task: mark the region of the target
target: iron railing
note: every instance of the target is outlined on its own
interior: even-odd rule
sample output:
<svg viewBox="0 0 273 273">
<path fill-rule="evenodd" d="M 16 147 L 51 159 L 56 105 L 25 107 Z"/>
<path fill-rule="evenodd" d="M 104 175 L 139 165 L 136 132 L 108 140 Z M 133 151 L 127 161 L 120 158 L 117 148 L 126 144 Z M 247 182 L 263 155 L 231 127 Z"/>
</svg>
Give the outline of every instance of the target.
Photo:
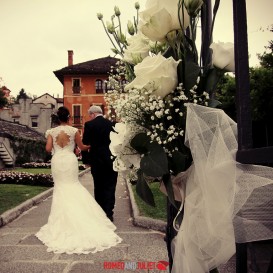
<svg viewBox="0 0 273 273">
<path fill-rule="evenodd" d="M 72 121 L 73 125 L 82 125 L 83 119 L 83 117 L 82 116 L 78 116 L 74 115 L 76 116 L 72 116 Z"/>
</svg>

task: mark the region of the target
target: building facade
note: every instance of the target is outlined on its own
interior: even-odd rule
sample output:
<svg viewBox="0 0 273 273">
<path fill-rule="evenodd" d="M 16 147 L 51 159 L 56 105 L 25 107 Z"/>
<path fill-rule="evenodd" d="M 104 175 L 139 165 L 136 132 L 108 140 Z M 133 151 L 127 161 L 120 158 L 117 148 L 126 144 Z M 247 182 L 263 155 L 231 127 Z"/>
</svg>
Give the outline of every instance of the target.
<svg viewBox="0 0 273 273">
<path fill-rule="evenodd" d="M 31 159 L 27 162 L 38 161 L 43 162 L 46 154 L 44 148 L 46 139 L 44 135 L 29 127 L 21 124 L 5 120 L 0 119 L 0 170 L 4 168 L 9 168 L 14 167 L 16 162 L 18 158 L 23 157 L 27 154 L 26 159 Z M 34 144 L 40 142 L 40 149 L 42 146 L 42 151 L 37 151 L 37 146 Z M 24 143 L 29 145 L 27 150 L 24 148 L 20 149 Z M 16 143 L 16 147 L 11 143 Z M 23 142 L 20 144 L 21 140 Z M 31 146 L 31 149 L 28 148 Z"/>
<path fill-rule="evenodd" d="M 4 120 L 20 124 L 25 125 L 43 134 L 47 131 L 46 130 L 52 127 L 52 121 L 51 116 L 56 112 L 59 107 L 63 105 L 63 98 L 55 98 L 49 94 L 46 93 L 41 96 L 35 99 L 27 98 L 25 99 L 21 98 L 18 103 L 15 103 L 4 109 L 0 110 L 0 118 Z"/>
<path fill-rule="evenodd" d="M 64 106 L 68 108 L 71 114 L 71 125 L 77 128 L 82 132 L 85 122 L 89 120 L 88 111 L 89 107 L 93 105 L 100 105 L 105 113 L 105 107 L 106 107 L 104 99 L 104 93 L 107 92 L 107 86 L 105 82 L 108 78 L 111 67 L 115 66 L 118 59 L 109 56 L 73 65 L 73 50 L 68 50 L 68 66 L 54 72 L 55 75 L 63 85 L 63 100 Z"/>
</svg>

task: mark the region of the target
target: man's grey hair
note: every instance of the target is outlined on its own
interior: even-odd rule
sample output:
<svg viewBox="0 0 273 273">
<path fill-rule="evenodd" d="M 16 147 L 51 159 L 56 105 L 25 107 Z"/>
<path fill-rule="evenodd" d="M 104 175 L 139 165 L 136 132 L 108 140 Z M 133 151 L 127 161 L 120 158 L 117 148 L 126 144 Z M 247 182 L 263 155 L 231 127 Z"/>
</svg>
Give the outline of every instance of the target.
<svg viewBox="0 0 273 273">
<path fill-rule="evenodd" d="M 101 107 L 96 105 L 91 106 L 88 110 L 88 112 L 89 114 L 96 113 L 102 114 L 103 113 Z"/>
</svg>

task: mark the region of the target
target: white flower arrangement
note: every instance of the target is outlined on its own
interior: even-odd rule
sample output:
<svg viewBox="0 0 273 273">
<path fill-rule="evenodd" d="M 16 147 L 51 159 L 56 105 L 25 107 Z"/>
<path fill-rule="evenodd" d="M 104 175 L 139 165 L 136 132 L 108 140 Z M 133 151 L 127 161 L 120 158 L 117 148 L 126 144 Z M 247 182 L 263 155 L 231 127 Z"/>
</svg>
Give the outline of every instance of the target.
<svg viewBox="0 0 273 273">
<path fill-rule="evenodd" d="M 191 163 L 191 154 L 184 143 L 186 120 L 186 104 L 191 103 L 213 107 L 217 106 L 218 102 L 211 97 L 219 80 L 226 71 L 234 71 L 234 57 L 232 44 L 212 43 L 208 54 L 212 61 L 207 62 L 210 58 L 200 61 L 196 43 L 196 38 L 201 7 L 205 3 L 201 0 L 147 0 L 145 9 L 139 13 L 140 7 L 136 2 L 137 17 L 127 23 L 127 30 L 131 38 L 126 39 L 126 34 L 122 32 L 120 20 L 121 11 L 115 7 L 115 13 L 111 19 L 111 23 L 106 29 L 102 14 L 98 13 L 98 19 L 102 21 L 104 28 L 114 47 L 113 52 L 120 55 L 122 59 L 111 71 L 108 82 L 108 92 L 105 97 L 110 117 L 118 121 L 115 127 L 115 133 L 111 133 L 111 150 L 114 157 L 114 167 L 116 171 L 127 171 L 134 170 L 138 176 L 137 191 L 146 202 L 153 205 L 154 200 L 147 184 L 151 177 L 164 182 L 170 201 L 174 203 L 171 176 L 187 169 Z M 219 0 L 215 0 L 213 23 L 219 4 Z M 118 18 L 118 25 L 113 21 Z M 205 35 L 212 37 L 212 32 Z M 145 191 L 150 193 L 142 195 Z"/>
</svg>

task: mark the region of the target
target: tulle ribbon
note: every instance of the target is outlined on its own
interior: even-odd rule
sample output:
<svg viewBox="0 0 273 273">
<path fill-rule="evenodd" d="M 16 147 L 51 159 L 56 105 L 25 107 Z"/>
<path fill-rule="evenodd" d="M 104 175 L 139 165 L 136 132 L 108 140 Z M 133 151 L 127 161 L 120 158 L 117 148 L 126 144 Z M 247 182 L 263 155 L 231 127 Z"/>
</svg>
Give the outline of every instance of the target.
<svg viewBox="0 0 273 273">
<path fill-rule="evenodd" d="M 190 148 L 193 158 L 193 163 L 186 173 L 180 174 L 179 178 L 175 183 L 180 192 L 182 203 L 184 207 L 184 217 L 177 234 L 172 243 L 173 259 L 172 273 L 205 273 L 228 261 L 235 253 L 235 242 L 239 243 L 271 239 L 273 238 L 272 211 L 273 203 L 272 199 L 273 193 L 273 168 L 263 166 L 240 164 L 235 159 L 238 146 L 237 141 L 237 124 L 221 110 L 188 103 L 187 108 L 186 137 L 185 143 Z"/>
</svg>

